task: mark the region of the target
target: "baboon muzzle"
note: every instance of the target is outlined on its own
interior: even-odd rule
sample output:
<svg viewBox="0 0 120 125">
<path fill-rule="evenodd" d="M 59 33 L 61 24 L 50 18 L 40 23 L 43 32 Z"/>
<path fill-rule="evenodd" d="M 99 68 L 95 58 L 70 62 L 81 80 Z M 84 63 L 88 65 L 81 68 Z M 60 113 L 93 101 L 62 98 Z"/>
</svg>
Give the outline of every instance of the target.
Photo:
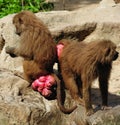
<svg viewBox="0 0 120 125">
<path fill-rule="evenodd" d="M 113 57 L 113 61 L 117 59 L 119 55 L 120 54 L 116 51 L 115 55 Z"/>
</svg>

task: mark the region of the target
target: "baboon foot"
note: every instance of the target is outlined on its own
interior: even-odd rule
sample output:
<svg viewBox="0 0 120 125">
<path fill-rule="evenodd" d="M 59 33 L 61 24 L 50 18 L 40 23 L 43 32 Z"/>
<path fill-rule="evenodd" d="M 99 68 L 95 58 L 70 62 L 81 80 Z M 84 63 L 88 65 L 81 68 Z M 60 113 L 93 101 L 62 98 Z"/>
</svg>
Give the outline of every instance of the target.
<svg viewBox="0 0 120 125">
<path fill-rule="evenodd" d="M 86 111 L 86 115 L 89 116 L 93 114 L 94 112 L 94 110 L 92 109 L 90 109 Z"/>
<path fill-rule="evenodd" d="M 110 106 L 102 106 L 101 109 L 104 110 L 109 110 L 113 108 Z"/>
<path fill-rule="evenodd" d="M 85 106 L 85 103 L 83 99 L 79 99 L 79 103 L 78 101 L 79 105 Z"/>
</svg>

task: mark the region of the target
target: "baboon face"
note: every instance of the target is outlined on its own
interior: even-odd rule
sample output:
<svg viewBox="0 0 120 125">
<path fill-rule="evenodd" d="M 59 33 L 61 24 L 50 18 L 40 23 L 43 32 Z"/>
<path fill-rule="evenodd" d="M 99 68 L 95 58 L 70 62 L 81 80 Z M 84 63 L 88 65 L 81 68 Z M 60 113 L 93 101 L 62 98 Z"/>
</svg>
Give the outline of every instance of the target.
<svg viewBox="0 0 120 125">
<path fill-rule="evenodd" d="M 22 19 L 16 16 L 13 18 L 13 23 L 16 29 L 15 33 L 16 31 L 16 34 L 20 35 L 23 30 L 24 32 L 25 26 L 22 20 Z"/>
<path fill-rule="evenodd" d="M 99 49 L 97 48 L 99 51 L 100 49 L 99 54 L 98 56 L 101 63 L 110 63 L 118 58 L 119 53 L 116 51 L 116 45 L 115 44 L 108 41 L 104 42 L 99 43 L 99 46 L 97 46 L 101 48 Z"/>
<path fill-rule="evenodd" d="M 116 51 L 116 47 L 110 47 L 112 48 L 108 48 L 106 54 L 106 60 L 109 62 L 115 61 L 118 57 L 119 53 Z"/>
<path fill-rule="evenodd" d="M 115 51 L 113 57 L 112 61 L 113 59 L 113 61 L 117 59 L 119 54 L 117 51 Z"/>
<path fill-rule="evenodd" d="M 16 34 L 18 34 L 19 35 L 29 27 L 29 29 L 31 25 L 32 27 L 33 20 L 36 20 L 36 16 L 31 12 L 29 11 L 26 11 L 19 13 L 15 15 L 13 19 L 13 23 L 16 29 Z"/>
</svg>

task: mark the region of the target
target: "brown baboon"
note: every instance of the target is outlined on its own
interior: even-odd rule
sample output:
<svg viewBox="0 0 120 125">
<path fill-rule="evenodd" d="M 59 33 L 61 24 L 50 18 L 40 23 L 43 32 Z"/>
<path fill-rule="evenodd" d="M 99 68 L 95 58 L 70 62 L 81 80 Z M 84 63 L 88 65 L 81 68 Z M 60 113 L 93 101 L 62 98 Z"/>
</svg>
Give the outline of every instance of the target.
<svg viewBox="0 0 120 125">
<path fill-rule="evenodd" d="M 22 11 L 14 16 L 13 21 L 14 26 L 15 24 L 16 30 L 16 34 L 18 34 L 20 36 L 21 40 L 17 47 L 6 47 L 6 52 L 10 54 L 12 57 L 16 56 L 20 56 L 24 58 L 23 66 L 24 70 L 24 76 L 27 81 L 31 83 L 41 75 L 45 75 L 49 74 L 53 72 L 53 66 L 55 62 L 57 59 L 56 45 L 52 38 L 50 31 L 48 29 L 41 20 L 38 19 L 32 12 L 28 11 Z"/>
<path fill-rule="evenodd" d="M 108 40 L 105 40 L 101 41 L 91 42 L 87 44 L 86 44 L 82 42 L 78 43 L 71 43 L 70 45 L 63 49 L 63 51 L 59 59 L 61 74 L 63 78 L 65 86 L 70 92 L 72 97 L 77 101 L 81 103 L 82 101 L 81 97 L 80 99 L 80 92 L 82 87 L 82 94 L 86 110 L 86 114 L 89 115 L 90 115 L 93 113 L 93 109 L 91 103 L 91 85 L 93 81 L 94 81 L 97 77 L 99 81 L 99 85 L 101 92 L 103 109 L 107 108 L 108 98 L 108 83 L 110 76 L 112 65 L 112 61 L 116 60 L 118 56 L 118 52 L 116 50 L 116 45 L 110 41 Z M 78 77 L 79 79 L 79 84 L 77 81 L 76 83 Z"/>
<path fill-rule="evenodd" d="M 24 58 L 23 65 L 24 73 L 24 77 L 27 81 L 31 83 L 35 80 L 41 76 L 48 75 L 48 74 L 52 75 L 55 79 L 57 84 L 57 96 L 58 104 L 61 110 L 65 113 L 70 113 L 75 109 L 72 109 L 68 110 L 64 108 L 64 105 L 62 105 L 61 88 L 60 80 L 58 78 L 53 72 L 53 66 L 54 64 L 57 60 L 57 51 L 55 42 L 53 40 L 50 32 L 44 23 L 33 14 L 32 12 L 28 11 L 22 11 L 14 16 L 13 20 L 13 24 L 15 25 L 16 30 L 16 34 L 18 34 L 20 36 L 21 40 L 18 46 L 16 47 L 11 47 L 7 46 L 5 51 L 13 57 L 20 56 Z M 50 98 L 54 98 L 52 97 L 47 97 Z M 55 92 L 54 90 L 53 94 L 54 96 L 54 92 Z"/>
</svg>

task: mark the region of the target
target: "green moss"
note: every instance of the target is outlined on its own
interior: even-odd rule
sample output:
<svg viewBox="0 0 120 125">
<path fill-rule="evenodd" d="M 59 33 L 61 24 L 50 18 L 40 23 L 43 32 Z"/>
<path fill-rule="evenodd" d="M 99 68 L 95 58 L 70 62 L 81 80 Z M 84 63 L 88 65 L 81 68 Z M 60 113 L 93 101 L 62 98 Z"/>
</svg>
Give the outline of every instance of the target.
<svg viewBox="0 0 120 125">
<path fill-rule="evenodd" d="M 9 14 L 11 14 L 19 12 L 22 10 L 29 10 L 33 12 L 45 11 L 49 11 L 53 9 L 54 8 L 52 3 L 45 3 L 45 0 L 33 0 L 35 1 L 31 0 L 0 0 L 0 18 L 1 18 Z"/>
</svg>

